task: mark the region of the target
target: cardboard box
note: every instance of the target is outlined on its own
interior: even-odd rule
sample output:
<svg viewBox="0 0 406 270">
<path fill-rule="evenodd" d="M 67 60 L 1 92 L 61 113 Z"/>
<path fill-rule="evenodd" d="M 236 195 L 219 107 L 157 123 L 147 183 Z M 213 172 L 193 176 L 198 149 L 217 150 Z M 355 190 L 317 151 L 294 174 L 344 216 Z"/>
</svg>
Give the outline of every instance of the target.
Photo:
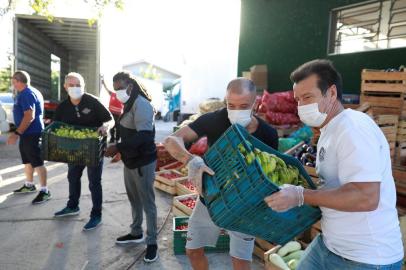
<svg viewBox="0 0 406 270">
<path fill-rule="evenodd" d="M 268 72 L 267 65 L 255 65 L 250 68 L 250 78 L 255 84 L 258 89 L 267 89 L 268 87 Z"/>
</svg>

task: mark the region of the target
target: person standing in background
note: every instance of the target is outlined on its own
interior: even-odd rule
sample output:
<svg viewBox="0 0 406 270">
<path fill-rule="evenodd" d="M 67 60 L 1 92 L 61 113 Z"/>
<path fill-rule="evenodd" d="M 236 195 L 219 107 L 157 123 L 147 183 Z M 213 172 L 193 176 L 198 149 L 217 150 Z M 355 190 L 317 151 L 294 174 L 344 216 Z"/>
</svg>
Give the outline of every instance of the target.
<svg viewBox="0 0 406 270">
<path fill-rule="evenodd" d="M 110 97 L 109 106 L 109 110 L 111 113 L 113 117 L 115 122 L 115 126 L 110 130 L 110 143 L 114 143 L 119 141 L 120 139 L 120 131 L 118 125 L 119 119 L 123 111 L 123 109 L 124 105 L 117 99 L 117 96 L 115 91 L 108 88 L 104 80 L 103 76 L 102 75 L 101 81 L 103 85 Z"/>
<path fill-rule="evenodd" d="M 14 194 L 23 194 L 36 192 L 36 188 L 33 182 L 33 175 L 35 170 L 39 177 L 41 186 L 40 191 L 36 198 L 31 202 L 34 204 L 40 204 L 50 199 L 51 195 L 47 187 L 47 172 L 44 166 L 44 162 L 41 156 L 40 142 L 41 134 L 44 128 L 43 116 L 44 106 L 44 102 L 42 94 L 36 89 L 30 86 L 30 77 L 28 73 L 24 71 L 16 71 L 12 78 L 12 83 L 17 95 L 13 109 L 14 118 L 17 129 L 9 136 L 7 144 L 16 144 L 19 137 L 19 149 L 24 167 L 26 179 L 25 184 L 20 188 L 14 191 Z"/>
</svg>

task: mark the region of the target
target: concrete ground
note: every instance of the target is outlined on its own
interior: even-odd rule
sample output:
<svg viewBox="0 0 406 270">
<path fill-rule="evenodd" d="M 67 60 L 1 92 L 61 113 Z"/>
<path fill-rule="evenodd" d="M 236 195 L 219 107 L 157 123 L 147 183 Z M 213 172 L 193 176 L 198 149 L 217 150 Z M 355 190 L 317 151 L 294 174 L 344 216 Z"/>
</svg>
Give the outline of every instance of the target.
<svg viewBox="0 0 406 270">
<path fill-rule="evenodd" d="M 41 269 L 64 269 L 68 270 L 101 269 L 192 269 L 185 255 L 174 256 L 172 249 L 172 216 L 170 212 L 172 201 L 172 196 L 156 190 L 156 201 L 158 208 L 158 225 L 162 230 L 159 235 L 159 246 L 160 258 L 156 263 L 146 264 L 142 261 L 145 245 L 116 246 L 114 242 L 117 237 L 129 232 L 129 225 L 131 221 L 130 207 L 126 195 L 123 180 L 121 163 L 111 164 L 109 159 L 105 159 L 103 175 L 103 225 L 93 231 L 83 232 L 82 228 L 89 218 L 91 202 L 86 172 L 82 178 L 82 193 L 80 205 L 81 211 L 80 216 L 58 219 L 53 219 L 53 213 L 63 208 L 67 202 L 68 192 L 68 183 L 66 178 L 67 168 L 65 164 L 48 162 L 46 166 L 48 170 L 48 184 L 53 197 L 50 201 L 40 205 L 32 205 L 31 201 L 37 194 L 23 195 L 13 195 L 12 191 L 20 187 L 24 181 L 24 177 L 17 146 L 11 146 L 5 145 L 6 135 L 2 134 L 0 138 L 0 270 L 28 269 L 32 270 Z M 211 269 L 231 269 L 230 257 L 226 254 L 208 254 Z M 174 124 L 158 122 L 156 127 L 157 133 L 156 141 L 160 141 L 170 133 Z M 251 269 L 263 269 L 263 265 L 255 258 Z M 38 183 L 37 176 L 34 181 Z"/>
</svg>

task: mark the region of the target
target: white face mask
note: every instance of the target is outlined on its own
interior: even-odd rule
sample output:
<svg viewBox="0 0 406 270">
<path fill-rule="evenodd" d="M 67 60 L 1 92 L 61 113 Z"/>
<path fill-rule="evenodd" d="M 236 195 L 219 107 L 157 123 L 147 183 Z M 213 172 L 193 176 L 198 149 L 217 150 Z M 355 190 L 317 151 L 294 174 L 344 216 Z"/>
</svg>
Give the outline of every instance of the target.
<svg viewBox="0 0 406 270">
<path fill-rule="evenodd" d="M 129 100 L 130 96 L 127 93 L 127 89 L 120 89 L 122 90 L 117 90 L 116 93 L 117 98 L 120 102 L 124 104 L 125 103 Z"/>
<path fill-rule="evenodd" d="M 252 113 L 252 111 L 251 109 L 247 110 L 233 110 L 227 109 L 228 113 L 228 117 L 232 125 L 233 124 L 238 124 L 244 127 L 248 126 L 252 119 L 251 117 Z"/>
<path fill-rule="evenodd" d="M 298 113 L 301 121 L 305 124 L 312 127 L 319 127 L 323 124 L 327 117 L 327 113 L 322 113 L 320 112 L 318 107 L 318 103 L 314 103 L 310 104 L 301 106 L 298 106 Z"/>
<path fill-rule="evenodd" d="M 84 92 L 84 88 L 80 87 L 69 87 L 68 90 L 68 95 L 73 99 L 79 99 L 83 96 Z"/>
</svg>

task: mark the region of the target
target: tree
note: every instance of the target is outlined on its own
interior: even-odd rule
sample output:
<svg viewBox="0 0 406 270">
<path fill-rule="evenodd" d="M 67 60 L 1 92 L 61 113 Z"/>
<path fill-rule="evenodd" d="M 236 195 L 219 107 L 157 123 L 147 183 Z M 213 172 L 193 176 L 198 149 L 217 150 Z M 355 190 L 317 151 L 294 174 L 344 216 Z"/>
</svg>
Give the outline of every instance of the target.
<svg viewBox="0 0 406 270">
<path fill-rule="evenodd" d="M 83 0 L 83 2 L 96 9 L 96 14 L 94 18 L 89 18 L 88 20 L 90 26 L 94 24 L 98 18 L 101 18 L 104 8 L 110 5 L 114 5 L 118 9 L 122 10 L 124 6 L 123 0 Z M 49 21 L 54 21 L 54 16 L 50 10 L 50 8 L 54 4 L 54 0 L 28 0 L 27 3 L 32 10 L 34 15 L 46 16 Z M 5 6 L 0 8 L 0 16 L 4 16 L 6 14 L 14 8 L 17 0 L 7 0 Z"/>
<path fill-rule="evenodd" d="M 9 66 L 9 67 L 1 69 L 0 70 L 0 92 L 4 92 L 9 91 L 11 84 L 11 75 L 12 77 L 11 70 L 11 66 Z"/>
</svg>

